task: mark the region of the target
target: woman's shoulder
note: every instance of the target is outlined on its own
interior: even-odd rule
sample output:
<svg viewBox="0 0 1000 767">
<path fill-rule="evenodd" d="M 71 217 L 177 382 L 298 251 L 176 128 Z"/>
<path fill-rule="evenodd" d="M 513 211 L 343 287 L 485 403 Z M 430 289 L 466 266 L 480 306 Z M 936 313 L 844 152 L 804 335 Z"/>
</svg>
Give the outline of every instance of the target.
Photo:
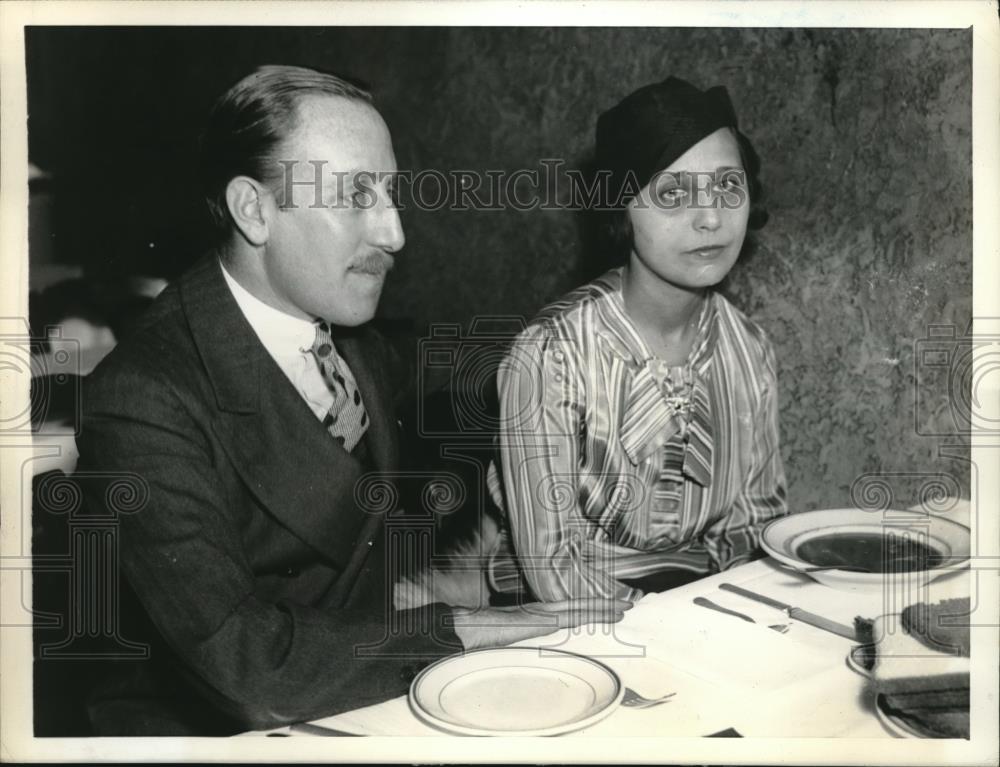
<svg viewBox="0 0 1000 767">
<path fill-rule="evenodd" d="M 728 346 L 741 349 L 756 361 L 771 367 L 774 363 L 774 350 L 767 331 L 757 322 L 736 306 L 728 299 L 717 291 L 713 296 L 716 313 L 719 319 L 719 336 L 725 339 Z"/>
<path fill-rule="evenodd" d="M 605 304 L 620 290 L 621 278 L 620 269 L 612 269 L 596 279 L 570 291 L 541 309 L 526 327 L 524 334 L 535 337 L 553 337 L 568 340 L 587 332 L 591 332 L 595 329 L 590 326 L 600 322 Z"/>
<path fill-rule="evenodd" d="M 761 346 L 769 346 L 770 342 L 767 332 L 760 324 L 749 316 L 726 297 L 720 293 L 716 292 L 714 298 L 716 310 L 724 325 L 728 326 L 732 331 L 744 336 L 749 340 Z"/>
</svg>

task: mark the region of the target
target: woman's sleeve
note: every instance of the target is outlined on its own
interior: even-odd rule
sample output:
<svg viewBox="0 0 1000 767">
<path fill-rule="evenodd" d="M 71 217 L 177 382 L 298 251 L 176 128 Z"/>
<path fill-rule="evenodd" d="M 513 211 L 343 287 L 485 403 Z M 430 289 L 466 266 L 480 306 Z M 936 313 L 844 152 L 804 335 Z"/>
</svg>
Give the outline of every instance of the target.
<svg viewBox="0 0 1000 767">
<path fill-rule="evenodd" d="M 582 547 L 587 538 L 587 523 L 579 508 L 579 441 L 584 433 L 585 389 L 578 353 L 572 343 L 544 330 L 529 328 L 514 344 L 500 368 L 498 379 L 501 417 L 500 428 L 500 457 L 510 534 L 519 565 L 536 599 L 546 602 L 589 596 L 634 596 L 631 589 L 615 581 L 610 574 L 584 561 Z"/>
<path fill-rule="evenodd" d="M 760 530 L 770 520 L 787 513 L 785 476 L 779 446 L 778 396 L 775 356 L 770 343 L 764 338 L 763 362 L 761 374 L 762 385 L 760 401 L 754 417 L 754 432 L 748 471 L 741 491 L 730 513 L 706 531 L 705 542 L 714 564 L 721 570 L 745 563 L 755 555 L 759 547 Z"/>
</svg>

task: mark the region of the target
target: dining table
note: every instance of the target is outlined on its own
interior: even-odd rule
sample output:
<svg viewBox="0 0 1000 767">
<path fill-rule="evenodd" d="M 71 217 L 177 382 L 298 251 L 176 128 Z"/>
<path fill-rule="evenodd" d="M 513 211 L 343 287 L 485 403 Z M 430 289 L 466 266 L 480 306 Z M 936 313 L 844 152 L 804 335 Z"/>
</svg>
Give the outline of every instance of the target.
<svg viewBox="0 0 1000 767">
<path fill-rule="evenodd" d="M 650 699 L 672 694 L 664 703 L 643 709 L 619 705 L 602 719 L 565 735 L 572 738 L 622 736 L 787 738 L 791 737 L 887 739 L 900 736 L 875 712 L 872 680 L 847 660 L 859 641 L 790 617 L 788 613 L 720 587 L 729 584 L 803 609 L 851 628 L 857 618 L 869 619 L 900 612 L 906 605 L 969 596 L 972 574 L 968 568 L 952 570 L 926 585 L 917 579 L 887 579 L 878 587 L 847 590 L 821 584 L 805 573 L 793 571 L 765 557 L 664 592 L 645 594 L 617 624 L 592 623 L 518 643 L 542 654 L 555 650 L 579 654 L 609 666 L 627 688 Z M 403 736 L 442 736 L 450 733 L 418 716 L 406 694 L 397 698 L 311 722 L 259 732 L 252 735 L 310 737 L 320 735 Z M 698 603 L 705 599 L 744 618 Z"/>
</svg>

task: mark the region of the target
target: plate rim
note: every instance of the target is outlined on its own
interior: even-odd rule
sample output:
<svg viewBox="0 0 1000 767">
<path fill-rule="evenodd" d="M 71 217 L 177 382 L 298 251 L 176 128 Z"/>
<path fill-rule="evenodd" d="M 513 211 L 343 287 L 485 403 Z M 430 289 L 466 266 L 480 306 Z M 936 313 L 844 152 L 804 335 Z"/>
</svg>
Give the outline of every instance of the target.
<svg viewBox="0 0 1000 767">
<path fill-rule="evenodd" d="M 883 709 L 879 700 L 887 697 L 885 693 L 879 692 L 875 694 L 873 706 L 877 717 L 883 725 L 887 729 L 896 737 L 905 738 L 928 739 L 949 739 L 939 734 L 923 732 L 909 724 L 902 718 L 894 716 Z"/>
<path fill-rule="evenodd" d="M 625 686 L 620 676 L 604 662 L 579 653 L 538 646 L 510 646 L 464 651 L 441 658 L 422 669 L 412 680 L 407 697 L 410 709 L 419 719 L 427 724 L 450 734 L 490 737 L 552 736 L 575 731 L 592 725 L 614 712 L 624 695 Z M 615 693 L 609 703 L 594 713 L 581 720 L 551 727 L 528 730 L 500 731 L 458 725 L 441 720 L 422 707 L 417 699 L 417 689 L 422 680 L 441 666 L 458 661 L 472 655 L 495 654 L 512 651 L 517 652 L 529 651 L 536 654 L 541 651 L 570 657 L 597 667 L 607 674 L 616 687 Z"/>
<path fill-rule="evenodd" d="M 865 514 L 871 511 L 855 507 L 844 507 L 840 508 L 816 509 L 788 514 L 770 521 L 762 528 L 759 539 L 761 550 L 783 565 L 807 575 L 803 570 L 810 565 L 792 557 L 772 544 L 768 533 L 774 534 L 774 530 L 784 524 L 790 524 L 790 520 L 797 520 L 806 515 L 823 513 L 850 512 Z M 913 572 L 935 574 L 935 578 L 949 572 L 964 568 L 969 561 L 971 554 L 971 529 L 962 523 L 938 515 L 926 514 L 929 523 L 949 527 L 962 534 L 969 540 L 970 549 L 961 560 L 950 562 L 946 565 Z M 834 575 L 841 574 L 848 575 L 853 579 L 875 579 L 881 581 L 887 573 L 868 573 L 832 568 L 822 572 L 826 575 Z M 860 520 L 856 523 L 850 522 L 845 524 L 863 525 L 864 521 Z"/>
<path fill-rule="evenodd" d="M 873 707 L 877 718 L 880 722 L 894 737 L 901 738 L 915 738 L 926 739 L 927 736 L 919 733 L 884 710 L 880 704 L 880 700 L 885 698 L 884 693 L 876 693 L 873 702 Z"/>
<path fill-rule="evenodd" d="M 850 669 L 866 678 L 870 679 L 874 678 L 872 672 L 864 668 L 854 657 L 854 653 L 864 648 L 870 647 L 874 648 L 876 643 L 861 643 L 853 646 L 845 656 L 845 662 Z"/>
</svg>

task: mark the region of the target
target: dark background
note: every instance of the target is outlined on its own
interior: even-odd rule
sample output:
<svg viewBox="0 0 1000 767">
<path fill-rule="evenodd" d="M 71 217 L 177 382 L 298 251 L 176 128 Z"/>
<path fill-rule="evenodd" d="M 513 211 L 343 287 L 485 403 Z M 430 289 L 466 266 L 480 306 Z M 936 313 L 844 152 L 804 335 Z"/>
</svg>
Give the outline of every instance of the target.
<svg viewBox="0 0 1000 767">
<path fill-rule="evenodd" d="M 729 89 L 742 125 L 762 157 L 771 221 L 760 233 L 754 257 L 736 267 L 725 289 L 735 302 L 770 331 L 780 366 L 783 447 L 793 510 L 849 505 L 856 480 L 878 473 L 898 506 L 917 502 L 935 474 L 944 473 L 968 497 L 968 449 L 941 458 L 940 447 L 956 443 L 952 392 L 966 385 L 955 365 L 931 369 L 921 362 L 919 343 L 931 325 L 952 325 L 961 336 L 971 321 L 971 31 L 962 30 L 535 28 L 32 28 L 26 30 L 30 161 L 53 176 L 35 205 L 52 209 L 42 229 L 32 226 L 32 268 L 46 260 L 82 266 L 91 282 L 135 275 L 175 276 L 198 256 L 207 222 L 197 191 L 195 159 L 198 135 L 213 99 L 256 65 L 266 63 L 303 64 L 358 78 L 370 85 L 393 134 L 400 169 L 536 169 L 542 158 L 562 159 L 570 167 L 583 167 L 592 148 L 595 117 L 637 87 L 673 74 L 703 87 L 721 83 Z M 592 276 L 593 243 L 585 217 L 570 211 L 423 211 L 409 208 L 402 215 L 408 243 L 387 288 L 380 313 L 401 329 L 413 354 L 430 321 L 469 324 L 477 315 L 531 315 L 543 304 Z"/>
</svg>

